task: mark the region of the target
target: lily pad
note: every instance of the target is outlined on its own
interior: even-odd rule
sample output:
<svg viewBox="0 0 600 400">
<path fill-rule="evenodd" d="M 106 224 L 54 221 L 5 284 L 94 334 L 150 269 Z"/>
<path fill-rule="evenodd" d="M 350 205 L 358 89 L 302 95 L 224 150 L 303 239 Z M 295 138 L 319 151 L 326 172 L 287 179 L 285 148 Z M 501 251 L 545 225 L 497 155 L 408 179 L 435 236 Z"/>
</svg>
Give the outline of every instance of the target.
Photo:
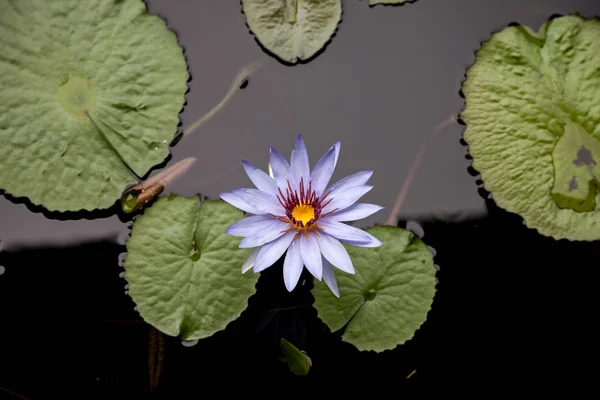
<svg viewBox="0 0 600 400">
<path fill-rule="evenodd" d="M 199 197 L 186 198 L 173 195 L 157 200 L 133 225 L 131 238 L 127 242 L 128 253 L 124 265 L 126 272 L 125 277 L 129 284 L 129 293 L 143 319 L 160 331 L 171 336 L 180 335 L 183 340 L 194 340 L 207 337 L 226 327 L 228 323 L 237 318 L 248 305 L 248 299 L 256 290 L 257 274 L 241 274 L 240 269 L 249 251 L 238 247 L 240 240 L 225 233 L 226 227 L 243 217 L 243 213 L 225 202 L 204 200 L 201 204 Z"/>
<path fill-rule="evenodd" d="M 174 33 L 167 29 L 163 20 L 149 13 L 141 0 L 104 0 L 84 1 L 0 0 L 0 147 L 0 187 L 15 196 L 28 198 L 33 204 L 42 205 L 52 211 L 107 209 L 118 199 L 126 185 L 138 182 L 132 172 L 141 177 L 169 155 L 168 144 L 176 132 L 187 86 L 188 73 L 185 60 Z"/>
<path fill-rule="evenodd" d="M 377 226 L 366 230 L 385 244 L 379 248 L 363 248 L 345 245 L 357 271 L 355 275 L 343 274 L 336 275 L 341 297 L 335 297 L 324 283 L 316 281 L 313 293 L 318 314 L 323 321 L 333 332 L 345 327 L 342 339 L 362 350 L 372 350 L 378 352 L 391 349 L 411 339 L 416 331 L 425 321 L 432 304 L 435 292 L 435 271 L 432 254 L 421 240 L 411 232 L 396 227 L 386 226 Z"/>
<path fill-rule="evenodd" d="M 242 8 L 247 20 L 247 24 L 258 40 L 266 49 L 283 61 L 290 63 L 296 63 L 300 60 L 310 59 L 324 47 L 333 35 L 341 19 L 342 11 L 342 5 L 341 0 L 242 0 Z"/>
<path fill-rule="evenodd" d="M 565 16 L 547 21 L 537 33 L 525 26 L 511 26 L 493 35 L 477 52 L 475 63 L 468 69 L 463 87 L 466 103 L 462 116 L 467 126 L 464 136 L 473 159 L 473 167 L 480 172 L 485 186 L 499 206 L 522 216 L 527 226 L 538 230 L 541 234 L 560 239 L 593 241 L 600 239 L 600 215 L 598 186 L 600 151 L 600 21 L 585 19 L 579 16 Z"/>
</svg>

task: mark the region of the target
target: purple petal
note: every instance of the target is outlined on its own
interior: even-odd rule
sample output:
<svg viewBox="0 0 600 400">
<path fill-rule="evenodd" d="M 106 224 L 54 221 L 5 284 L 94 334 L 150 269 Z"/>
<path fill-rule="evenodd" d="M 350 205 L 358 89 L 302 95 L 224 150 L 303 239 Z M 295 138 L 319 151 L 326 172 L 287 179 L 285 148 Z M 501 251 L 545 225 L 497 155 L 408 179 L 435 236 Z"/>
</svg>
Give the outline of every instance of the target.
<svg viewBox="0 0 600 400">
<path fill-rule="evenodd" d="M 335 276 L 335 273 L 333 267 L 327 259 L 323 258 L 323 279 L 327 285 L 336 297 L 340 298 L 338 287 Z"/>
<path fill-rule="evenodd" d="M 261 215 L 255 215 L 247 217 L 230 225 L 226 230 L 226 233 L 233 236 L 241 236 L 243 237 L 252 235 L 259 231 L 263 230 L 274 222 L 275 218 L 266 214 Z"/>
<path fill-rule="evenodd" d="M 340 211 L 352 205 L 373 188 L 373 186 L 367 185 L 363 185 L 361 186 L 351 187 L 341 191 L 338 191 L 335 195 L 331 194 L 331 202 L 321 211 L 325 213 L 335 210 Z"/>
<path fill-rule="evenodd" d="M 378 239 L 372 235 L 368 233 L 363 231 L 368 237 L 368 241 L 362 241 L 345 240 L 341 240 L 349 244 L 360 247 L 369 247 L 367 248 L 377 247 L 381 246 L 383 243 Z"/>
<path fill-rule="evenodd" d="M 259 252 L 254 264 L 254 272 L 260 272 L 269 267 L 279 259 L 283 254 L 293 240 L 296 234 L 296 231 L 290 231 L 273 241 L 264 245 Z"/>
<path fill-rule="evenodd" d="M 253 183 L 258 189 L 271 195 L 276 196 L 278 193 L 277 185 L 274 179 L 270 177 L 267 173 L 257 168 L 248 161 L 242 161 L 242 164 L 248 176 Z"/>
<path fill-rule="evenodd" d="M 340 141 L 336 141 L 332 147 L 333 147 L 335 154 L 334 165 L 334 169 L 337 164 L 337 163 L 339 156 L 341 145 Z"/>
<path fill-rule="evenodd" d="M 349 241 L 361 243 L 366 243 L 371 241 L 370 237 L 366 232 L 362 230 L 345 224 L 340 222 L 334 221 L 329 220 L 328 218 L 324 218 L 319 220 L 318 224 L 322 227 L 325 233 L 330 235 L 340 240 L 345 241 Z"/>
<path fill-rule="evenodd" d="M 259 231 L 255 231 L 253 235 L 246 237 L 239 245 L 240 248 L 251 248 L 264 245 L 263 244 L 271 242 L 284 234 L 286 229 L 289 227 L 289 224 L 282 222 L 278 220 L 272 219 L 271 224 Z"/>
<path fill-rule="evenodd" d="M 350 274 L 354 274 L 355 272 L 352 262 L 344 246 L 335 238 L 325 233 L 321 233 L 318 243 L 322 254 L 331 264 L 341 270 Z"/>
<path fill-rule="evenodd" d="M 259 211 L 257 214 L 264 214 L 285 215 L 285 211 L 277 199 L 277 198 L 269 194 L 256 189 L 250 189 L 245 188 L 241 189 L 236 189 L 231 192 L 244 202 L 250 205 L 255 209 Z"/>
<path fill-rule="evenodd" d="M 303 268 L 303 264 L 300 252 L 300 247 L 299 242 L 292 242 L 288 249 L 284 262 L 283 270 L 284 282 L 287 289 L 290 293 L 294 289 L 301 275 Z"/>
<path fill-rule="evenodd" d="M 332 195 L 338 191 L 352 187 L 363 185 L 369 180 L 373 173 L 374 172 L 370 170 L 356 173 L 348 176 L 338 181 L 331 186 L 328 190 Z"/>
<path fill-rule="evenodd" d="M 322 259 L 320 250 L 319 246 L 317 242 L 318 237 L 313 234 L 309 234 L 308 238 L 304 235 L 301 234 L 299 241 L 300 247 L 300 251 L 302 258 L 304 264 L 311 274 L 318 280 L 322 280 Z"/>
<path fill-rule="evenodd" d="M 277 151 L 274 147 L 270 147 L 270 163 L 274 178 L 276 182 L 278 187 L 283 188 L 287 187 L 287 183 L 291 178 L 291 173 L 289 164 L 282 154 Z"/>
<path fill-rule="evenodd" d="M 328 218 L 333 221 L 353 221 L 362 219 L 367 217 L 383 209 L 384 207 L 378 205 L 372 204 L 362 203 L 358 203 L 353 205 L 349 207 L 331 214 Z"/>
<path fill-rule="evenodd" d="M 246 258 L 242 266 L 242 273 L 246 273 L 249 269 L 253 268 L 256 258 L 257 257 L 260 250 L 259 246 L 258 248 L 253 249 L 250 253 Z"/>
<path fill-rule="evenodd" d="M 317 163 L 314 168 L 311 175 L 312 189 L 316 192 L 317 196 L 321 196 L 321 195 L 327 186 L 330 180 L 335 168 L 336 154 L 336 149 L 337 148 L 333 147 L 329 149 Z"/>
<path fill-rule="evenodd" d="M 236 195 L 232 193 L 221 193 L 220 198 L 228 203 L 241 210 L 248 213 L 255 214 L 261 214 L 260 210 L 259 210 L 243 201 Z"/>
<path fill-rule="evenodd" d="M 308 184 L 310 177 L 309 159 L 308 156 L 307 151 L 302 135 L 299 134 L 297 137 L 294 148 L 291 155 L 291 174 L 294 178 L 297 185 L 299 183 L 301 178 L 304 178 L 304 183 Z"/>
</svg>

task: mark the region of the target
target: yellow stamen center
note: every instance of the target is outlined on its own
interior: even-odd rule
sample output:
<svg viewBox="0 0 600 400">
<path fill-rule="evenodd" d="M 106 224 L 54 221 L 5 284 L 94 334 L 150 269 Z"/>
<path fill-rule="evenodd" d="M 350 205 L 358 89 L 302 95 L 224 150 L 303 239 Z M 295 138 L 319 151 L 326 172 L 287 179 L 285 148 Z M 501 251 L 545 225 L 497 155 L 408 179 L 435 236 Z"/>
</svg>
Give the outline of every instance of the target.
<svg viewBox="0 0 600 400">
<path fill-rule="evenodd" d="M 312 220 L 315 218 L 315 210 L 313 206 L 309 204 L 297 204 L 292 211 L 292 215 L 295 220 L 301 222 L 305 226 Z"/>
</svg>

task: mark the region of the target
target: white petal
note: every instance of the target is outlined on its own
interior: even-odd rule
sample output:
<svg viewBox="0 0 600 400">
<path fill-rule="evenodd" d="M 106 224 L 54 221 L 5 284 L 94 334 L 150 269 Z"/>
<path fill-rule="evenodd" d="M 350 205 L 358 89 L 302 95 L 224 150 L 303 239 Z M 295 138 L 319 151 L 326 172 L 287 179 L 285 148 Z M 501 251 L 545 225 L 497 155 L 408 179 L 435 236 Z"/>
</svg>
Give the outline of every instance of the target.
<svg viewBox="0 0 600 400">
<path fill-rule="evenodd" d="M 369 248 L 382 246 L 380 245 L 384 244 L 378 239 L 372 235 L 368 233 L 363 231 L 368 237 L 368 241 L 359 240 L 361 241 L 345 240 L 339 239 L 346 243 L 360 247 L 369 247 Z"/>
<path fill-rule="evenodd" d="M 273 175 L 278 187 L 283 188 L 287 187 L 287 183 L 291 178 L 290 166 L 286 159 L 274 148 L 270 146 L 270 167 L 273 173 Z"/>
<path fill-rule="evenodd" d="M 295 145 L 291 155 L 291 173 L 294 178 L 296 183 L 299 183 L 301 178 L 304 178 L 304 182 L 307 186 L 310 179 L 310 175 L 309 160 L 306 147 L 303 139 L 301 134 L 299 134 L 296 139 Z"/>
<path fill-rule="evenodd" d="M 344 246 L 335 238 L 325 233 L 321 233 L 318 243 L 322 254 L 330 263 L 339 269 L 350 274 L 354 274 L 355 272 L 352 262 Z"/>
<path fill-rule="evenodd" d="M 259 210 L 243 201 L 236 195 L 232 193 L 221 193 L 220 198 L 228 203 L 241 210 L 248 213 L 255 214 L 261 214 L 260 210 Z"/>
<path fill-rule="evenodd" d="M 317 163 L 314 168 L 311 175 L 312 189 L 316 192 L 317 196 L 321 196 L 321 195 L 327 186 L 330 180 L 335 168 L 336 154 L 336 149 L 337 148 L 333 147 L 329 149 Z"/>
<path fill-rule="evenodd" d="M 302 258 L 304 264 L 309 271 L 316 279 L 321 280 L 323 271 L 322 270 L 322 259 L 320 249 L 318 243 L 318 237 L 314 234 L 309 234 L 308 240 L 305 235 L 301 234 L 299 241 L 300 247 L 300 251 Z"/>
<path fill-rule="evenodd" d="M 247 174 L 250 179 L 258 189 L 271 195 L 276 196 L 278 193 L 277 185 L 274 179 L 270 177 L 267 173 L 257 168 L 248 161 L 242 161 L 242 164 Z"/>
<path fill-rule="evenodd" d="M 324 207 L 322 211 L 324 214 L 333 210 L 342 210 L 352 205 L 373 188 L 373 186 L 367 185 L 363 185 L 345 189 L 335 194 L 335 197 L 331 196 L 331 202 Z M 325 202 L 329 200 L 326 198 Z"/>
<path fill-rule="evenodd" d="M 335 273 L 333 267 L 327 260 L 328 259 L 323 258 L 323 279 L 327 285 L 336 297 L 340 298 L 338 287 L 335 276 Z"/>
<path fill-rule="evenodd" d="M 361 243 L 366 243 L 371 241 L 369 234 L 362 230 L 345 224 L 337 221 L 331 221 L 326 217 L 322 219 L 319 219 L 318 224 L 323 228 L 324 232 L 340 240 Z"/>
<path fill-rule="evenodd" d="M 247 217 L 230 225 L 226 230 L 226 233 L 233 236 L 250 236 L 258 232 L 263 230 L 274 222 L 275 218 L 266 214 L 261 215 L 255 215 Z"/>
<path fill-rule="evenodd" d="M 362 219 L 367 217 L 383 209 L 384 207 L 378 205 L 372 204 L 362 203 L 358 203 L 353 205 L 349 207 L 331 214 L 328 218 L 333 221 L 353 221 Z"/>
<path fill-rule="evenodd" d="M 244 273 L 253 268 L 256 258 L 257 257 L 260 250 L 260 247 L 256 247 L 258 248 L 253 249 L 250 253 L 246 258 L 242 266 L 242 273 Z"/>
<path fill-rule="evenodd" d="M 244 202 L 259 211 L 258 214 L 264 213 L 264 214 L 268 213 L 276 215 L 285 215 L 285 211 L 283 207 L 274 196 L 256 189 L 250 189 L 245 188 L 241 189 L 236 189 L 231 192 Z"/>
<path fill-rule="evenodd" d="M 263 244 L 271 242 L 284 234 L 286 229 L 289 227 L 289 224 L 273 219 L 270 225 L 261 230 L 255 232 L 251 235 L 246 237 L 239 245 L 240 248 L 251 248 L 264 245 Z"/>
<path fill-rule="evenodd" d="M 296 231 L 290 231 L 273 241 L 264 245 L 261 249 L 256 259 L 254 266 L 254 272 L 260 272 L 269 267 L 281 257 L 296 235 Z"/>
<path fill-rule="evenodd" d="M 284 282 L 287 289 L 290 293 L 294 289 L 301 275 L 303 268 L 303 264 L 300 252 L 300 247 L 299 242 L 292 242 L 288 249 L 284 262 L 283 270 Z"/>
</svg>

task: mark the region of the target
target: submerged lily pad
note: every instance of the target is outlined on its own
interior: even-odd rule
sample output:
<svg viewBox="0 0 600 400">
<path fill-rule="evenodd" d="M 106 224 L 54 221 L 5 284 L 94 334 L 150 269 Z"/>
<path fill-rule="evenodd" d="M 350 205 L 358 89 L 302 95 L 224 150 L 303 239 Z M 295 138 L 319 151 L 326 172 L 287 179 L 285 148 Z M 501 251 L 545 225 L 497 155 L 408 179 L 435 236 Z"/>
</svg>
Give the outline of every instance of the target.
<svg viewBox="0 0 600 400">
<path fill-rule="evenodd" d="M 477 53 L 475 63 L 468 69 L 463 87 L 466 103 L 462 116 L 467 126 L 464 137 L 468 144 L 474 167 L 481 173 L 485 187 L 500 207 L 521 215 L 528 227 L 537 229 L 540 233 L 557 239 L 584 240 L 600 240 L 600 215 L 598 187 L 600 152 L 600 20 L 587 20 L 578 16 L 566 16 L 547 21 L 537 33 L 525 26 L 511 26 L 492 36 Z"/>
<path fill-rule="evenodd" d="M 340 292 L 340 298 L 335 297 L 324 283 L 316 281 L 313 293 L 318 315 L 333 332 L 346 326 L 342 339 L 354 345 L 360 350 L 373 350 L 379 352 L 393 348 L 411 339 L 416 331 L 425 321 L 432 304 L 435 293 L 435 271 L 432 254 L 424 243 L 412 233 L 400 228 L 387 226 L 383 227 L 377 226 L 366 230 L 385 244 L 379 248 L 363 248 L 345 245 L 356 269 L 356 275 L 344 274 L 336 275 Z"/>
<path fill-rule="evenodd" d="M 103 209 L 114 204 L 126 186 L 137 181 L 131 171 L 141 177 L 166 158 L 169 152 L 168 145 L 176 132 L 187 86 L 188 73 L 185 60 L 174 33 L 167 29 L 163 20 L 149 13 L 141 0 L 96 0 L 92 1 L 66 0 L 22 0 L 16 1 L 0 0 L 0 147 L 0 187 L 15 196 L 28 198 L 33 203 L 54 211 Z"/>
<path fill-rule="evenodd" d="M 248 298 L 254 293 L 258 274 L 240 274 L 240 268 L 248 253 L 248 249 L 237 248 L 241 239 L 225 234 L 226 227 L 243 217 L 243 212 L 222 201 L 201 201 L 198 197 L 188 198 L 171 195 L 157 200 L 133 225 L 131 238 L 127 242 L 128 253 L 124 265 L 126 272 L 125 277 L 129 284 L 129 294 L 137 305 L 137 309 L 144 320 L 165 334 L 173 336 L 180 335 L 183 340 L 193 340 L 207 337 L 226 327 L 228 323 L 237 318 L 248 305 Z"/>
<path fill-rule="evenodd" d="M 247 19 L 247 24 L 258 40 L 266 49 L 285 62 L 292 63 L 309 59 L 325 46 L 334 33 L 341 18 L 342 12 L 342 5 L 341 0 L 242 0 L 242 7 Z"/>
</svg>

